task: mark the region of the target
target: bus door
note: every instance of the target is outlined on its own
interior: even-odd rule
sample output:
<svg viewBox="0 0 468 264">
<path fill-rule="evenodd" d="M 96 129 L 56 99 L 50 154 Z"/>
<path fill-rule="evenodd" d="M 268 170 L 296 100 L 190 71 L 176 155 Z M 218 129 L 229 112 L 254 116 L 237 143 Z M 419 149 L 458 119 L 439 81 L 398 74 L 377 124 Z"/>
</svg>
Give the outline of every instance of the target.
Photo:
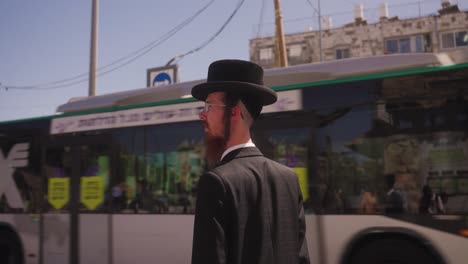
<svg viewBox="0 0 468 264">
<path fill-rule="evenodd" d="M 111 218 L 108 214 L 109 202 L 109 186 L 111 170 L 111 146 L 104 138 L 82 139 L 75 136 L 68 140 L 64 139 L 58 140 L 48 146 L 46 152 L 45 172 L 46 176 L 46 194 L 47 200 L 43 216 L 42 257 L 42 263 L 110 263 L 111 235 Z"/>
</svg>

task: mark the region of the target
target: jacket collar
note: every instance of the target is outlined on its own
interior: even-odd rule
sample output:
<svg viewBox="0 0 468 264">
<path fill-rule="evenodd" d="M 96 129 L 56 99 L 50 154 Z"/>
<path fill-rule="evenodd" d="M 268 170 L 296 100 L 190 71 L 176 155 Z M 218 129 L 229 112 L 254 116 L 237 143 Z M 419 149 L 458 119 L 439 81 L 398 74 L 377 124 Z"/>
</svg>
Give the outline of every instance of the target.
<svg viewBox="0 0 468 264">
<path fill-rule="evenodd" d="M 244 147 L 246 148 L 242 148 L 236 149 L 230 152 L 221 160 L 221 164 L 224 164 L 234 159 L 239 158 L 246 157 L 259 156 L 263 156 L 263 155 L 260 150 L 256 147 Z"/>
<path fill-rule="evenodd" d="M 249 141 L 243 144 L 238 144 L 231 147 L 224 151 L 220 160 L 222 160 L 226 155 L 232 151 L 240 148 L 251 147 L 256 147 L 254 143 L 253 143 L 251 139 L 249 139 Z"/>
</svg>

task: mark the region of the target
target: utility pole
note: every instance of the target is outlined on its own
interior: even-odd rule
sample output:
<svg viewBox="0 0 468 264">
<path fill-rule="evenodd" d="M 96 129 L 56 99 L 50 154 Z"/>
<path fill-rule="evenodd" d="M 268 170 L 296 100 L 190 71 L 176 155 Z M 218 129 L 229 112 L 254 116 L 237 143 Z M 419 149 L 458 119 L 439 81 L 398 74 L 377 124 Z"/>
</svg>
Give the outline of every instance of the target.
<svg viewBox="0 0 468 264">
<path fill-rule="evenodd" d="M 96 57 L 98 28 L 98 0 L 92 0 L 92 11 L 91 34 L 91 38 L 90 57 L 89 80 L 89 89 L 88 96 L 95 96 L 96 94 L 96 67 L 97 61 Z"/>
<path fill-rule="evenodd" d="M 319 35 L 319 44 L 320 62 L 324 61 L 323 60 L 322 53 L 322 37 L 321 20 L 321 11 L 320 0 L 318 0 L 318 17 Z"/>
<path fill-rule="evenodd" d="M 288 65 L 286 50 L 285 45 L 285 40 L 283 30 L 282 14 L 280 4 L 280 0 L 274 0 L 275 12 L 276 35 L 275 41 L 276 43 L 275 48 L 276 46 L 275 53 L 275 65 L 278 67 L 287 67 Z"/>
<path fill-rule="evenodd" d="M 318 9 L 316 9 L 313 5 L 310 0 L 307 0 L 307 1 L 314 10 L 318 17 L 318 26 L 319 44 L 319 58 L 321 63 L 323 59 L 322 56 L 322 28 L 321 23 L 322 25 L 321 17 L 321 13 L 320 0 L 318 0 Z"/>
</svg>

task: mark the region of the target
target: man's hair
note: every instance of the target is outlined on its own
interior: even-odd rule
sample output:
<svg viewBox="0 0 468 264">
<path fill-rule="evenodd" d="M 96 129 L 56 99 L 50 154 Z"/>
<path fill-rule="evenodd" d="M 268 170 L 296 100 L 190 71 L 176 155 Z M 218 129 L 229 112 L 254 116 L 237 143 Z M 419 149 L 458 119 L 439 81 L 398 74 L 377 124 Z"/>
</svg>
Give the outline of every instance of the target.
<svg viewBox="0 0 468 264">
<path fill-rule="evenodd" d="M 224 130 L 225 128 L 224 134 L 224 138 L 226 144 L 230 137 L 230 132 L 231 124 L 230 126 L 232 108 L 239 102 L 239 98 L 238 95 L 232 93 L 226 92 L 224 92 L 224 96 L 223 101 L 224 99 L 224 104 L 226 105 L 224 115 Z"/>
<path fill-rule="evenodd" d="M 241 110 L 241 113 L 244 121 L 248 128 L 249 126 L 249 128 L 253 125 L 254 121 L 254 120 L 242 100 L 241 101 L 240 99 L 238 104 Z"/>
<path fill-rule="evenodd" d="M 232 108 L 236 106 L 237 104 L 240 107 L 242 116 L 244 120 L 244 121 L 249 128 L 253 125 L 255 119 L 254 118 L 252 113 L 251 112 L 251 108 L 255 111 L 259 110 L 252 107 L 248 108 L 248 103 L 252 103 L 251 102 L 237 94 L 226 92 L 225 91 L 223 100 L 226 105 L 226 113 L 225 118 L 230 121 L 230 115 Z"/>
</svg>

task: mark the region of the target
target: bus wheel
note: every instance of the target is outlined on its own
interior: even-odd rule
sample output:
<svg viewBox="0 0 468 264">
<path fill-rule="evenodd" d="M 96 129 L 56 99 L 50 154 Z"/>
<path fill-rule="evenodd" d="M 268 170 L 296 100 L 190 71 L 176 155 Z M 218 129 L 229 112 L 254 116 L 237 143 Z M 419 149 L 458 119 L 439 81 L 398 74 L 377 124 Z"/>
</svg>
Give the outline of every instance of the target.
<svg viewBox="0 0 468 264">
<path fill-rule="evenodd" d="M 22 254 L 21 245 L 16 235 L 8 230 L 4 230 L 0 229 L 0 263 L 11 264 L 23 264 L 22 258 Z"/>
<path fill-rule="evenodd" d="M 435 264 L 439 264 L 436 258 L 425 248 L 421 245 L 409 240 L 392 238 L 373 240 L 364 244 L 352 253 L 349 259 L 344 261 L 344 263 L 351 264 L 362 264 L 366 263 L 381 264 L 405 264 L 416 263 Z"/>
</svg>

